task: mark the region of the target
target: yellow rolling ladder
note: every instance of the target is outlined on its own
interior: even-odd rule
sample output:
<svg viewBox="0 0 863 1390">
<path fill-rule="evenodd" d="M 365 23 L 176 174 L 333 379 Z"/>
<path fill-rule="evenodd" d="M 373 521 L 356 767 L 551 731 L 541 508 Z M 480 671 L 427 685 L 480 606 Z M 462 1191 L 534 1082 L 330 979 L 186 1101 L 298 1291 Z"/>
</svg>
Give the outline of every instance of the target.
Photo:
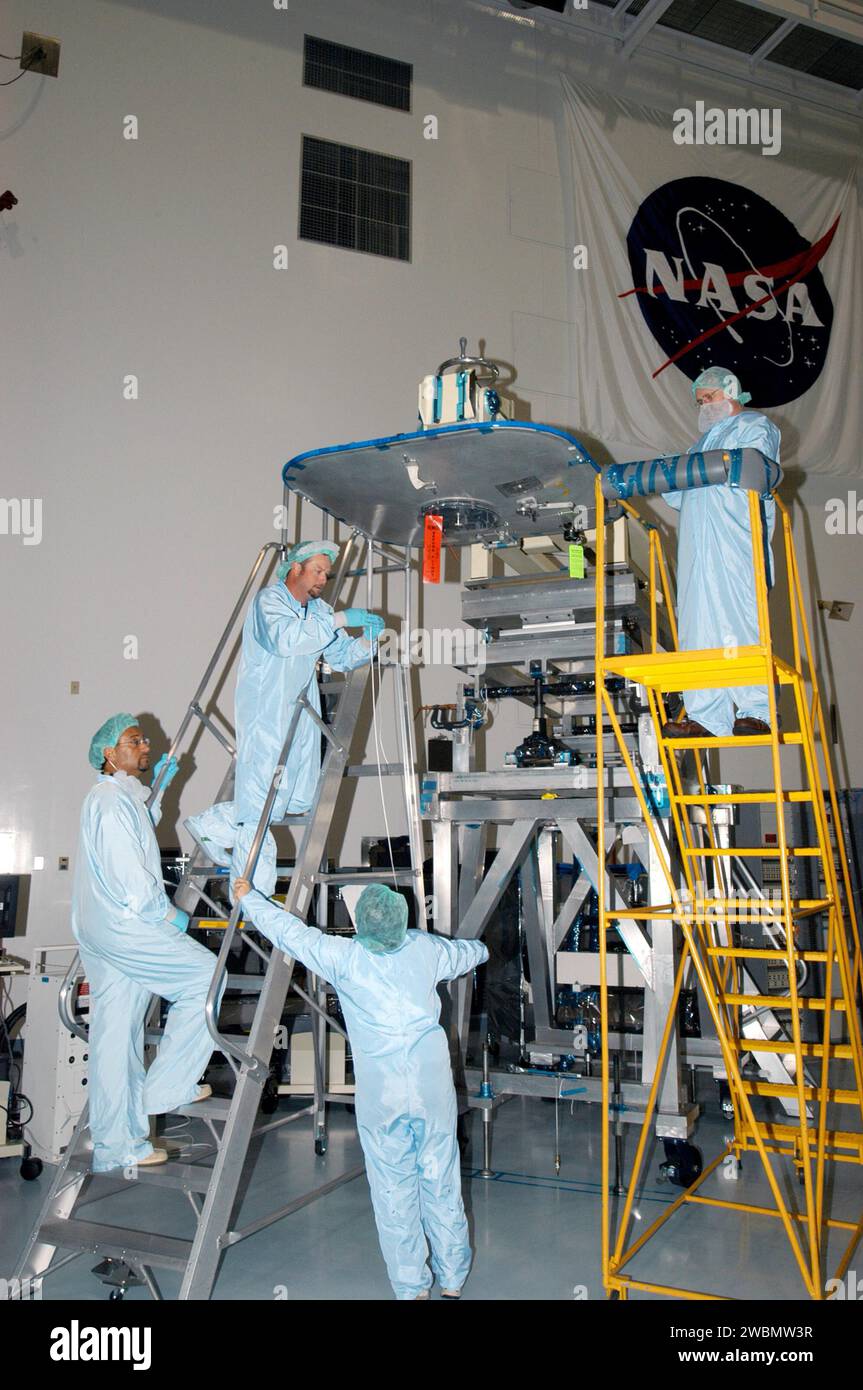
<svg viewBox="0 0 863 1390">
<path fill-rule="evenodd" d="M 863 1230 L 863 1221 L 830 1216 L 824 1169 L 829 1161 L 863 1165 L 863 1061 L 860 1024 L 861 950 L 835 785 L 788 511 L 776 498 L 782 523 L 793 653 L 788 662 L 773 651 L 763 564 L 753 565 L 760 645 L 729 650 L 659 651 L 657 602 L 677 647 L 668 573 L 656 529 L 649 528 L 652 651 L 635 655 L 607 655 L 603 649 L 605 586 L 597 581 L 596 717 L 599 857 L 604 859 L 603 723 L 610 725 L 666 874 L 670 902 L 625 915 L 672 920 L 680 930 L 680 955 L 656 1070 L 619 1220 L 609 1197 L 611 1098 L 607 1086 L 603 1105 L 603 1280 L 610 1297 L 625 1298 L 634 1289 L 687 1298 L 718 1298 L 726 1295 L 675 1287 L 632 1276 L 626 1266 L 684 1204 L 702 1204 L 781 1220 L 809 1297 L 825 1298 L 826 1239 L 832 1230 L 849 1237 L 832 1278 L 843 1279 Z M 717 1035 L 734 1111 L 734 1137 L 648 1229 L 627 1245 L 633 1211 L 653 1133 L 653 1118 L 684 976 L 693 967 Z M 770 734 L 749 737 L 665 738 L 666 693 L 749 685 L 767 687 L 770 705 Z M 668 789 L 671 826 L 683 883 L 675 882 L 639 773 L 629 755 L 604 677 L 623 677 L 644 688 Z M 701 753 L 724 747 L 769 749 L 771 786 L 766 790 L 716 792 L 705 778 Z M 706 1194 L 703 1187 L 724 1162 L 736 1165 L 744 1152 L 758 1153 L 775 1206 L 751 1206 Z M 717 831 L 712 808 L 758 803 L 776 808 L 776 846 L 730 846 Z M 776 896 L 742 901 L 730 891 L 727 870 L 731 857 L 776 858 L 780 875 Z M 781 961 L 787 972 L 787 993 L 760 995 L 744 988 L 742 974 L 746 961 Z M 605 933 L 623 913 L 608 907 L 600 887 L 601 1004 L 603 1020 L 603 1075 L 610 1078 Z M 824 897 L 794 898 L 790 865 L 794 858 L 819 860 L 826 889 Z M 785 1037 L 746 1036 L 746 1020 L 759 1008 L 787 1011 Z M 785 810 L 794 803 L 806 803 L 812 843 L 790 845 Z M 786 1082 L 754 1078 L 744 1069 L 748 1053 L 756 1060 L 771 1052 L 789 1074 Z M 784 788 L 780 752 L 790 744 L 801 750 L 803 773 L 801 789 Z M 597 479 L 597 576 L 605 573 L 605 498 Z M 822 950 L 801 947 L 800 935 L 812 917 L 825 921 Z M 787 686 L 795 724 L 780 731 L 777 691 Z M 677 754 L 695 752 L 697 791 L 684 782 Z M 749 491 L 752 537 L 763 534 L 758 493 Z M 800 992 L 800 973 L 820 974 L 823 984 L 816 995 Z M 778 1099 L 792 1110 L 792 1122 L 778 1123 L 765 1112 Z M 792 1204 L 787 1181 L 789 1162 L 798 1174 L 801 1201 Z M 749 945 L 746 927 L 767 931 L 768 946 Z M 719 896 L 705 894 L 705 885 L 719 880 Z M 636 510 L 622 500 L 623 509 L 644 526 Z M 828 809 L 837 834 L 831 843 Z"/>
</svg>

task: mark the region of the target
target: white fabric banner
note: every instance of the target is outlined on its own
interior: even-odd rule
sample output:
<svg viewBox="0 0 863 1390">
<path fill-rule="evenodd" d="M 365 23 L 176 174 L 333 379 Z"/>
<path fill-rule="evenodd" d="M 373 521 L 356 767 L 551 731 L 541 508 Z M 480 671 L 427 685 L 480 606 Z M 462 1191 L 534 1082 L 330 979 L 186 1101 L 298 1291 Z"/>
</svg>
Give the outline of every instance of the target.
<svg viewBox="0 0 863 1390">
<path fill-rule="evenodd" d="M 561 156 L 567 227 L 573 257 L 570 300 L 572 387 L 587 445 L 593 438 L 618 460 L 680 450 L 697 437 L 690 384 L 708 364 L 730 367 L 752 395 L 752 408 L 762 410 L 781 428 L 783 467 L 853 476 L 863 473 L 861 364 L 863 360 L 863 272 L 857 166 L 775 138 L 782 132 L 766 110 L 749 131 L 775 152 L 762 154 L 762 144 L 706 143 L 730 137 L 735 113 L 699 104 L 681 114 L 646 108 L 562 79 L 564 124 Z M 578 247 L 585 247 L 587 264 L 580 269 Z"/>
</svg>

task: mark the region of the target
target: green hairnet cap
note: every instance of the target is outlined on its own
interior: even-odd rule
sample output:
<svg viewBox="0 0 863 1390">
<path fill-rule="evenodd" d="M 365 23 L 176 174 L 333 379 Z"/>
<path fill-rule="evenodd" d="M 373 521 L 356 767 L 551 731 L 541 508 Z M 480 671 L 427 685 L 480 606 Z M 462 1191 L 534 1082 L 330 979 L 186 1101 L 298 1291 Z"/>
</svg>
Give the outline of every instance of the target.
<svg viewBox="0 0 863 1390">
<path fill-rule="evenodd" d="M 408 905 L 405 897 L 383 884 L 373 884 L 364 889 L 358 900 L 355 912 L 356 936 L 369 951 L 380 954 L 394 952 L 404 943 L 407 932 Z"/>
<path fill-rule="evenodd" d="M 323 540 L 314 540 L 299 543 L 290 550 L 277 569 L 277 576 L 279 580 L 284 579 L 293 563 L 302 563 L 318 554 L 327 554 L 333 563 L 339 555 L 339 546 L 332 542 Z"/>
<path fill-rule="evenodd" d="M 692 384 L 692 394 L 695 399 L 698 389 L 711 390 L 721 389 L 728 399 L 736 401 L 743 406 L 752 399 L 750 392 L 741 392 L 741 384 L 736 375 L 725 368 L 715 366 L 711 366 L 701 373 Z"/>
<path fill-rule="evenodd" d="M 91 741 L 88 755 L 90 764 L 95 770 L 100 770 L 104 761 L 104 747 L 115 747 L 123 732 L 128 728 L 138 724 L 137 716 L 127 713 L 118 713 L 106 720 L 94 735 Z"/>
</svg>

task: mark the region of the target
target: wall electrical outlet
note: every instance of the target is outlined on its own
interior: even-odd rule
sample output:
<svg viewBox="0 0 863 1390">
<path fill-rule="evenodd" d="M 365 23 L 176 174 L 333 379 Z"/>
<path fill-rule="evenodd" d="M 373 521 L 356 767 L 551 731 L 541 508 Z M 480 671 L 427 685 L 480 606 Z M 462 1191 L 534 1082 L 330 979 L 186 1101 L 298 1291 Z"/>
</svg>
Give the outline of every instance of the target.
<svg viewBox="0 0 863 1390">
<path fill-rule="evenodd" d="M 58 73 L 60 50 L 60 40 L 29 31 L 24 31 L 22 38 L 20 68 L 29 72 L 56 77 Z M 39 56 L 34 57 L 38 52 Z"/>
<path fill-rule="evenodd" d="M 845 621 L 849 621 L 853 612 L 854 606 L 854 602 L 835 600 L 818 600 L 818 606 L 819 610 L 827 612 L 828 618 Z"/>
<path fill-rule="evenodd" d="M 828 616 L 832 619 L 836 619 L 844 621 L 849 621 L 853 611 L 854 603 L 846 601 L 833 601 L 830 607 Z"/>
</svg>

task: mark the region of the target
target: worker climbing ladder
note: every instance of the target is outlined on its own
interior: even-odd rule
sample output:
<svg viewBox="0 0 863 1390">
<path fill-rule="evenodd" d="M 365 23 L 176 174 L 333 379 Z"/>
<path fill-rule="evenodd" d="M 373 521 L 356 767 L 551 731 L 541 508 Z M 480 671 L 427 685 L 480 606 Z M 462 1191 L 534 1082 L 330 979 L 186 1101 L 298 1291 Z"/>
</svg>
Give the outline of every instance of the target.
<svg viewBox="0 0 863 1390">
<path fill-rule="evenodd" d="M 620 675 L 642 687 L 653 722 L 670 804 L 670 816 L 682 887 L 664 858 L 669 900 L 636 914 L 646 921 L 671 921 L 679 931 L 680 947 L 673 992 L 648 1105 L 639 1134 L 619 1219 L 615 1221 L 609 1191 L 610 1130 L 614 1123 L 608 1085 L 603 1105 L 603 1280 L 609 1295 L 625 1299 L 632 1289 L 683 1297 L 718 1298 L 724 1294 L 674 1287 L 632 1275 L 626 1266 L 684 1204 L 702 1204 L 780 1219 L 809 1298 L 825 1298 L 828 1238 L 833 1231 L 846 1240 L 833 1277 L 842 1280 L 863 1231 L 859 1213 L 845 1220 L 830 1214 L 827 1162 L 863 1164 L 863 1055 L 860 1030 L 861 972 L 860 938 L 841 832 L 831 840 L 831 826 L 842 826 L 788 511 L 776 498 L 782 520 L 792 651 L 790 661 L 776 655 L 771 634 L 764 563 L 753 565 L 759 629 L 759 644 L 734 650 L 659 651 L 657 639 L 657 603 L 663 609 L 677 647 L 670 587 L 657 531 L 650 532 L 651 651 L 634 655 L 607 655 L 597 641 L 597 747 L 600 853 L 604 831 L 603 723 L 607 720 L 640 802 L 651 839 L 660 843 L 654 810 L 627 749 L 604 677 Z M 720 1045 L 734 1112 L 734 1137 L 650 1226 L 628 1245 L 635 1198 L 641 1184 L 652 1135 L 651 1124 L 685 973 L 692 964 Z M 767 687 L 770 709 L 770 733 L 744 737 L 665 738 L 668 693 L 743 686 Z M 716 790 L 706 777 L 701 759 L 712 749 L 764 748 L 769 754 L 770 786 L 760 790 Z M 724 843 L 714 824 L 716 809 L 749 803 L 774 808 L 776 820 L 776 845 L 741 846 Z M 732 857 L 776 859 L 780 883 L 775 897 L 705 896 L 705 885 L 730 882 L 723 870 Z M 774 1206 L 749 1206 L 719 1197 L 708 1182 L 713 1173 L 735 1179 L 744 1153 L 760 1159 Z M 606 933 L 621 913 L 610 906 L 600 885 L 601 1004 L 603 1017 L 603 1076 L 610 1077 Z M 597 480 L 597 574 L 605 570 L 604 534 L 606 495 L 637 516 L 621 489 L 621 469 L 645 469 L 645 464 L 622 465 L 616 478 Z M 794 897 L 790 863 L 796 857 L 817 860 L 826 886 L 824 897 Z M 780 960 L 788 977 L 784 995 L 743 989 L 742 971 Z M 788 1014 L 783 1036 L 754 1037 L 746 1022 L 759 1007 Z M 810 843 L 791 845 L 786 812 L 794 804 L 809 808 Z M 764 554 L 759 492 L 749 480 L 749 514 L 755 554 Z M 785 788 L 781 753 L 795 747 L 802 757 L 802 787 Z M 783 1067 L 784 1081 L 763 1080 L 746 1061 L 768 1054 Z M 697 791 L 683 780 L 679 757 L 695 752 Z M 776 1100 L 793 1103 L 793 1121 L 777 1122 L 769 1112 Z M 793 717 L 780 726 L 778 689 L 787 692 Z M 800 1202 L 791 1203 L 787 1180 L 789 1164 L 799 1177 Z M 819 949 L 809 949 L 803 939 L 816 923 L 824 923 Z M 603 632 L 604 586 L 597 582 L 597 635 Z M 805 973 L 820 982 L 814 995 L 799 986 Z M 748 930 L 762 931 L 770 944 L 753 946 Z"/>
<path fill-rule="evenodd" d="M 56 1173 L 15 1275 L 22 1280 L 46 1276 L 88 1251 L 116 1264 L 120 1282 L 113 1296 L 123 1293 L 127 1283 L 144 1282 L 155 1299 L 162 1297 L 155 1270 L 181 1272 L 180 1300 L 209 1298 L 224 1250 L 362 1174 L 361 1163 L 242 1228 L 233 1225 L 250 1142 L 255 1136 L 305 1116 L 312 1117 L 316 1154 L 325 1154 L 326 1029 L 344 1030 L 325 1010 L 322 994 L 315 982 L 307 992 L 293 980 L 293 961 L 278 950 L 265 949 L 247 927 L 242 938 L 265 963 L 248 1037 L 226 1034 L 219 1030 L 219 1002 L 224 985 L 243 983 L 228 975 L 229 955 L 241 925 L 239 904 L 227 920 L 206 1005 L 207 1022 L 216 1049 L 225 1056 L 233 1076 L 233 1094 L 199 1101 L 172 1113 L 204 1121 L 212 1142 L 160 1165 L 93 1174 L 86 1107 Z M 375 698 L 373 666 L 364 665 L 326 684 L 336 699 L 332 722 L 325 723 L 305 694 L 296 703 L 244 871 L 251 879 L 300 720 L 308 717 L 318 726 L 327 746 L 309 813 L 287 818 L 302 831 L 285 898 L 285 909 L 303 918 L 309 911 L 315 889 L 325 895 L 332 884 L 397 880 L 413 887 L 417 925 L 425 927 L 421 829 L 416 796 L 415 759 L 407 669 L 392 662 L 400 762 L 380 770 L 402 776 L 412 855 L 410 869 L 338 873 L 327 869 L 327 840 L 346 774 L 353 735 L 369 685 Z M 310 1104 L 286 1116 L 258 1123 L 258 1111 L 268 1078 L 275 1037 L 290 989 L 302 997 L 315 1019 L 315 1084 Z M 105 1196 L 117 1200 L 141 1183 L 186 1194 L 196 1216 L 192 1238 L 89 1220 L 85 1208 Z M 232 760 L 219 795 L 231 795 L 235 750 L 206 712 L 205 695 L 257 578 L 266 574 L 269 555 L 285 546 L 267 545 L 261 550 L 170 749 L 173 757 L 196 721 L 216 736 Z M 201 896 L 219 913 L 204 891 L 202 880 L 216 873 L 199 849 L 193 856 L 181 886 L 192 908 Z M 61 992 L 61 1016 L 69 1029 L 86 1038 L 70 1004 L 76 972 L 73 965 Z M 349 559 L 359 534 L 354 532 L 345 548 L 336 577 L 334 600 L 349 574 Z M 367 570 L 370 585 L 377 548 L 367 541 Z M 372 710 L 378 749 L 376 704 Z M 410 556 L 405 552 L 406 590 Z"/>
</svg>

